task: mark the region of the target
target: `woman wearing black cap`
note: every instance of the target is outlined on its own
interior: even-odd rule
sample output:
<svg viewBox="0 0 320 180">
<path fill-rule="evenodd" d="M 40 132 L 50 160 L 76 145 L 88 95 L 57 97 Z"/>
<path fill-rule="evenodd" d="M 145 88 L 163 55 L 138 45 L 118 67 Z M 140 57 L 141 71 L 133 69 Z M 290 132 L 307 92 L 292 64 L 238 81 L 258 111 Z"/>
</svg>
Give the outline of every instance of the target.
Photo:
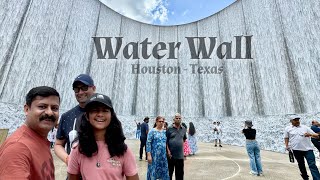
<svg viewBox="0 0 320 180">
<path fill-rule="evenodd" d="M 80 173 L 83 179 L 90 179 L 101 180 L 105 179 L 122 180 L 125 175 L 126 179 L 135 180 L 139 179 L 134 155 L 124 142 L 125 138 L 123 132 L 121 123 L 117 117 L 112 106 L 112 103 L 109 97 L 101 94 L 95 94 L 86 101 L 85 108 L 86 113 L 82 117 L 78 139 L 78 143 L 76 143 L 71 152 L 68 165 L 68 176 L 70 180 L 79 179 Z"/>
<path fill-rule="evenodd" d="M 262 169 L 261 159 L 260 154 L 260 150 L 257 141 L 255 140 L 256 136 L 256 130 L 252 128 L 252 121 L 245 121 L 245 127 L 242 131 L 246 138 L 246 147 L 248 155 L 250 159 L 250 167 L 251 169 L 250 174 L 258 176 L 261 176 L 263 172 Z"/>
</svg>

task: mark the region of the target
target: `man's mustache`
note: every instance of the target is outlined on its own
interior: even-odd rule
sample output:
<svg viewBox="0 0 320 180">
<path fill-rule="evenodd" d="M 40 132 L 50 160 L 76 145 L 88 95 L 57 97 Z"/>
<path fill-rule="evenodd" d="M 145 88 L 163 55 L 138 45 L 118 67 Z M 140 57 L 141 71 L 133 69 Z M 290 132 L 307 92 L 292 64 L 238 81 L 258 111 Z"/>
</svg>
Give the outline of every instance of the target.
<svg viewBox="0 0 320 180">
<path fill-rule="evenodd" d="M 44 115 L 40 117 L 40 121 L 42 121 L 46 119 L 48 119 L 53 122 L 57 121 L 56 120 L 56 119 L 52 114 L 51 116 L 47 115 Z"/>
</svg>

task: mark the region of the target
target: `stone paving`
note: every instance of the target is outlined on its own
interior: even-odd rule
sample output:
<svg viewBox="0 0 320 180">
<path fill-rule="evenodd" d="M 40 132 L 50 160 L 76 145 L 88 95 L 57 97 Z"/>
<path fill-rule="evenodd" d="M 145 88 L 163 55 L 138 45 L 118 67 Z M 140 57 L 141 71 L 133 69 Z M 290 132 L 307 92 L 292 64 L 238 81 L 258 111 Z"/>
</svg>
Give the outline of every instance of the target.
<svg viewBox="0 0 320 180">
<path fill-rule="evenodd" d="M 280 180 L 296 180 L 301 179 L 297 163 L 290 163 L 287 154 L 284 154 L 267 151 L 261 151 L 264 176 L 260 176 L 260 177 L 249 174 L 249 159 L 246 153 L 246 149 L 243 147 L 225 145 L 221 148 L 214 147 L 212 143 L 198 143 L 199 150 L 197 154 L 194 156 L 187 157 L 185 161 L 185 180 L 220 180 L 224 179 L 243 180 L 261 179 Z M 135 140 L 127 140 L 126 142 L 136 155 L 136 161 L 138 166 L 140 179 L 146 179 L 147 162 L 138 160 L 139 145 L 141 141 Z M 66 167 L 63 162 L 58 159 L 53 152 L 54 159 L 56 180 L 65 180 L 66 174 Z M 310 171 L 308 173 L 311 178 Z M 318 159 L 316 164 L 319 164 Z"/>
</svg>

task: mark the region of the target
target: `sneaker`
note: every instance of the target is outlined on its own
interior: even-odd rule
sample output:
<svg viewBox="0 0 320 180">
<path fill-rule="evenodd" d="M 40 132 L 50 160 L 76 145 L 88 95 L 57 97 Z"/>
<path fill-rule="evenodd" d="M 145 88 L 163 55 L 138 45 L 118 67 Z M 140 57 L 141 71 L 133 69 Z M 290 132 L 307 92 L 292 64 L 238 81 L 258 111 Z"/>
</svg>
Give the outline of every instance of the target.
<svg viewBox="0 0 320 180">
<path fill-rule="evenodd" d="M 217 147 L 217 145 L 214 145 L 214 147 Z"/>
<path fill-rule="evenodd" d="M 264 176 L 263 172 L 261 172 L 257 175 L 260 176 Z"/>
<path fill-rule="evenodd" d="M 249 174 L 256 176 L 258 176 L 258 174 L 252 171 L 250 171 Z"/>
<path fill-rule="evenodd" d="M 139 158 L 139 161 L 142 161 L 142 158 Z"/>
<path fill-rule="evenodd" d="M 222 147 L 222 145 L 219 145 L 219 147 Z"/>
</svg>

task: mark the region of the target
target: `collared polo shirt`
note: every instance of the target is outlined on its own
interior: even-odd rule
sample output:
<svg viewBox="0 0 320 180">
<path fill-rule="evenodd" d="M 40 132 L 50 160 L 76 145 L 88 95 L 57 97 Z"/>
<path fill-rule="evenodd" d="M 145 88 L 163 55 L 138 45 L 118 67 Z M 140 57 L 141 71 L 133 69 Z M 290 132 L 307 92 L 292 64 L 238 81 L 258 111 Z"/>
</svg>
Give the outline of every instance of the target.
<svg viewBox="0 0 320 180">
<path fill-rule="evenodd" d="M 174 126 L 170 126 L 167 130 L 166 132 L 168 148 L 169 148 L 173 159 L 184 159 L 184 153 L 183 149 L 184 139 L 186 139 L 186 132 L 187 130 L 182 126 L 181 125 L 178 129 Z"/>
<path fill-rule="evenodd" d="M 309 133 L 316 134 L 310 128 L 304 125 L 297 126 L 290 125 L 285 128 L 284 137 L 285 138 L 289 138 L 289 147 L 294 150 L 298 150 L 303 151 L 313 150 L 313 148 L 310 137 L 305 137 L 304 135 L 305 133 Z"/>
</svg>

